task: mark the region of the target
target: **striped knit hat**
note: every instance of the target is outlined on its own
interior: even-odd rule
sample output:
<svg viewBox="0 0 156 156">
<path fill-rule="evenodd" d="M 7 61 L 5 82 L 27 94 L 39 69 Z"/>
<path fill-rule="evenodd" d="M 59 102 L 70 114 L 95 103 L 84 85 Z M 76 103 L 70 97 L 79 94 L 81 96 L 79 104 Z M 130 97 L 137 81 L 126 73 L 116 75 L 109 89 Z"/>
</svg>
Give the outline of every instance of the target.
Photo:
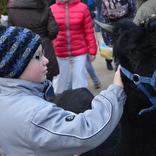
<svg viewBox="0 0 156 156">
<path fill-rule="evenodd" d="M 41 43 L 41 39 L 40 36 L 34 33 L 30 30 L 26 28 L 17 27 L 11 26 L 10 27 L 0 26 L 0 77 L 11 78 L 18 78 L 22 73 L 25 69 L 28 64 L 32 58 L 37 49 Z"/>
</svg>

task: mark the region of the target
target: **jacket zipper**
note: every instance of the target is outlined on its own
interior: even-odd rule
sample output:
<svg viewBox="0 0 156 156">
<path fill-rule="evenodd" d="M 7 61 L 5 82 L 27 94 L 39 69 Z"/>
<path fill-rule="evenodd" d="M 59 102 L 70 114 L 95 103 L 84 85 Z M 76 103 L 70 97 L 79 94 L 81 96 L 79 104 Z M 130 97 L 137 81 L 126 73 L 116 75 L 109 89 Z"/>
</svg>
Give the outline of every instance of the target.
<svg viewBox="0 0 156 156">
<path fill-rule="evenodd" d="M 66 28 L 67 40 L 67 44 L 68 56 L 71 56 L 70 47 L 70 43 L 71 45 L 70 40 L 70 36 L 69 23 L 69 17 L 68 4 L 66 4 L 66 26 L 67 30 Z"/>
</svg>

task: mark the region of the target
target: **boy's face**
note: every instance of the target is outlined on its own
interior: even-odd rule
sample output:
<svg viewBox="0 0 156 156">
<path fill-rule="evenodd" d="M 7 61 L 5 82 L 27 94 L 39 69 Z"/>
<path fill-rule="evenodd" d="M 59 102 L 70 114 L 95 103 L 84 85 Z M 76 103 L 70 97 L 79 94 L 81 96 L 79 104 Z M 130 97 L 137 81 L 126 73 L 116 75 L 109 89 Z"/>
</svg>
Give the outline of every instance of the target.
<svg viewBox="0 0 156 156">
<path fill-rule="evenodd" d="M 46 66 L 49 62 L 50 61 L 46 58 L 45 58 L 42 50 L 42 46 L 40 45 L 36 51 L 33 57 L 22 74 L 20 75 L 19 79 L 21 79 L 30 81 L 39 83 L 43 83 L 46 79 L 47 78 L 46 74 L 48 73 L 47 68 L 47 66 Z"/>
</svg>

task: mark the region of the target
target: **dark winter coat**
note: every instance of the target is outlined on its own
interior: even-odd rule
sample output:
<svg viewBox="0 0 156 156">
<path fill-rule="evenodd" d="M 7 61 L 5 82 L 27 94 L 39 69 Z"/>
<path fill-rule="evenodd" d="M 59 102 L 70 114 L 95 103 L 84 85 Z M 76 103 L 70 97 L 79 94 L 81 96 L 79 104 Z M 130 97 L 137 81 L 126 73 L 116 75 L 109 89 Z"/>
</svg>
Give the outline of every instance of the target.
<svg viewBox="0 0 156 156">
<path fill-rule="evenodd" d="M 51 40 L 55 39 L 58 33 L 58 26 L 49 8 L 49 4 L 48 4 L 47 0 L 42 0 L 43 4 L 41 5 L 38 4 L 36 0 L 14 0 L 9 8 L 9 19 L 8 24 L 10 25 L 24 27 L 28 28 L 34 32 L 38 34 L 42 37 L 42 44 L 43 48 L 45 51 L 45 58 L 46 56 L 49 60 L 48 69 L 48 75 L 46 76 L 50 77 L 57 76 L 55 75 L 59 74 L 59 69 L 54 50 L 52 45 Z"/>
</svg>

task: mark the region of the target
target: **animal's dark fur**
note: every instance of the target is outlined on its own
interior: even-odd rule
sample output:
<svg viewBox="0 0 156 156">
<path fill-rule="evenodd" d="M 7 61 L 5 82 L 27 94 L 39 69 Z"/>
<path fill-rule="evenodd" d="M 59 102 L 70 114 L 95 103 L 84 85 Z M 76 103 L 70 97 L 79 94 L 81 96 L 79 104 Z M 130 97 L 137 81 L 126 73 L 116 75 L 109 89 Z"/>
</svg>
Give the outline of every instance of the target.
<svg viewBox="0 0 156 156">
<path fill-rule="evenodd" d="M 58 106 L 66 110 L 72 111 L 73 112 L 77 114 L 80 113 L 84 112 L 86 110 L 91 108 L 91 102 L 94 97 L 87 88 L 77 88 L 79 89 L 71 90 L 67 90 L 63 92 L 63 93 L 56 96 L 51 102 L 55 103 Z"/>
<path fill-rule="evenodd" d="M 140 115 L 137 114 L 143 109 L 148 108 L 153 105 L 149 101 L 147 97 L 135 86 L 133 82 L 128 79 L 125 75 L 121 74 L 124 85 L 124 88 L 127 94 L 127 100 L 124 108 L 124 112 L 121 120 L 122 132 L 122 136 L 121 140 L 120 145 L 117 152 L 117 156 L 142 156 L 140 155 L 148 156 L 152 156 L 156 155 L 156 111 L 154 111 Z M 119 62 L 122 66 L 134 74 L 139 74 L 137 75 L 148 77 L 152 77 L 152 75 L 156 69 L 156 24 L 155 19 L 152 22 L 148 21 L 147 27 L 139 27 L 131 23 L 127 22 L 122 23 L 118 24 L 117 30 L 119 27 L 120 29 L 118 38 L 114 47 L 114 53 L 115 57 Z M 151 95 L 156 96 L 156 92 L 149 84 L 143 84 L 151 94 Z"/>
</svg>

